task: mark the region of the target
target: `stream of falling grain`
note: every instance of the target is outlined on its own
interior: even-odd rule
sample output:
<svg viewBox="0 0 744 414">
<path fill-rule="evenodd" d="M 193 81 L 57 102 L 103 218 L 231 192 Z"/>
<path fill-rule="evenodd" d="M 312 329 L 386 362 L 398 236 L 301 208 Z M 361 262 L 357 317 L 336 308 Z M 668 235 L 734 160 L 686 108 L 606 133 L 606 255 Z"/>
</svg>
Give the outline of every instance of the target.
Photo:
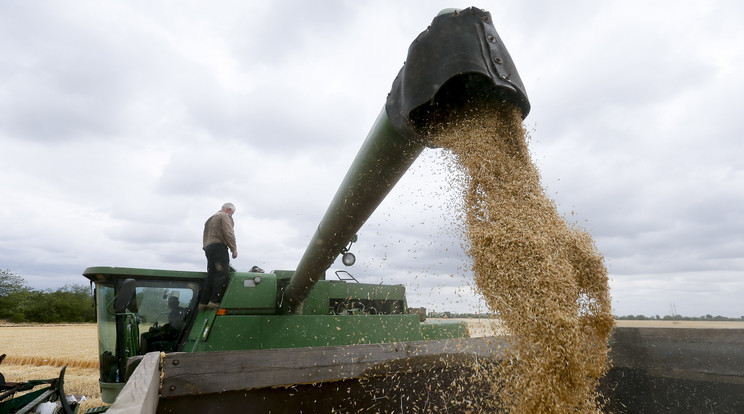
<svg viewBox="0 0 744 414">
<path fill-rule="evenodd" d="M 465 222 L 464 233 L 477 289 L 508 332 L 510 344 L 503 362 L 492 375 L 493 392 L 503 410 L 513 413 L 588 413 L 601 412 L 601 401 L 595 392 L 598 381 L 608 368 L 608 341 L 613 325 L 607 273 L 602 255 L 596 250 L 593 239 L 588 233 L 566 222 L 558 213 L 554 202 L 548 198 L 541 184 L 538 170 L 530 159 L 526 133 L 522 125 L 521 112 L 510 104 L 496 107 L 478 106 L 448 115 L 430 133 L 433 143 L 452 152 L 461 174 Z"/>
</svg>

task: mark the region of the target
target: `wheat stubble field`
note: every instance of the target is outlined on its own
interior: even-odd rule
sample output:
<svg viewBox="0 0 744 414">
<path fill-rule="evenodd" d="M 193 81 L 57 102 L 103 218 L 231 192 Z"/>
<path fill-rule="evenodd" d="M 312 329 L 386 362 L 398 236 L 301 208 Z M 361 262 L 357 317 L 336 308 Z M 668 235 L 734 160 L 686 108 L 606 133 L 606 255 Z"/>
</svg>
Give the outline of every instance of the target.
<svg viewBox="0 0 744 414">
<path fill-rule="evenodd" d="M 83 395 L 88 399 L 81 406 L 81 412 L 88 408 L 102 405 L 98 379 L 97 332 L 95 324 L 26 325 L 20 325 L 0 323 L 0 354 L 7 354 L 5 359 L 0 366 L 0 370 L 8 382 L 18 382 L 36 379 L 46 379 L 58 377 L 62 366 L 67 366 L 64 387 L 66 394 Z"/>
</svg>

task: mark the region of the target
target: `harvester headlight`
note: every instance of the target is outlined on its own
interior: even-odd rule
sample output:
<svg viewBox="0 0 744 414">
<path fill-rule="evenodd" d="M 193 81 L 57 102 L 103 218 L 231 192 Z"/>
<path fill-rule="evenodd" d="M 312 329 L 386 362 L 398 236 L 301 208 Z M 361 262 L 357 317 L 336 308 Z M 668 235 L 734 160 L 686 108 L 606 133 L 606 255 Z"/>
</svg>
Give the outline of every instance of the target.
<svg viewBox="0 0 744 414">
<path fill-rule="evenodd" d="M 342 263 L 347 266 L 352 266 L 355 262 L 356 258 L 355 257 L 352 253 L 348 252 L 347 252 L 343 254 L 342 259 Z"/>
<path fill-rule="evenodd" d="M 255 276 L 253 280 L 256 285 L 258 285 L 262 280 L 261 276 Z"/>
</svg>

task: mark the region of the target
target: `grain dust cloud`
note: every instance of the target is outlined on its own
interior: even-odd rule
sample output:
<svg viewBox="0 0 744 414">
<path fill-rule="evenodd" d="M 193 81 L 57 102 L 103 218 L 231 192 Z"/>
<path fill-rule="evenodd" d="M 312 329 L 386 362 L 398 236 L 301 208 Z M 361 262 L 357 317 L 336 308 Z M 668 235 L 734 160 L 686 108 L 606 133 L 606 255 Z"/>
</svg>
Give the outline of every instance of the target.
<svg viewBox="0 0 744 414">
<path fill-rule="evenodd" d="M 607 370 L 608 339 L 614 323 L 604 257 L 597 251 L 592 237 L 588 233 L 564 220 L 542 186 L 538 169 L 531 160 L 528 148 L 528 136 L 522 125 L 521 112 L 512 105 L 473 106 L 447 115 L 428 132 L 434 144 L 452 152 L 459 172 L 464 222 L 463 234 L 477 289 L 490 309 L 506 329 L 509 345 L 503 360 L 490 375 L 491 389 L 501 411 L 516 413 L 580 413 L 601 412 L 602 403 L 596 392 L 597 383 Z"/>
</svg>

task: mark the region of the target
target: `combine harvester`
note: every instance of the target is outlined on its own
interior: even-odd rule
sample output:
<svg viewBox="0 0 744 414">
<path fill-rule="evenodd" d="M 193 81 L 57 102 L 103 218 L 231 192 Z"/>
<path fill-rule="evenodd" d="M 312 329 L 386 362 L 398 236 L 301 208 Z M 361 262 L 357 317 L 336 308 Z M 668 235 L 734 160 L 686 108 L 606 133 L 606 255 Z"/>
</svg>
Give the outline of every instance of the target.
<svg viewBox="0 0 744 414">
<path fill-rule="evenodd" d="M 464 375 L 462 370 L 483 358 L 497 357 L 499 347 L 494 339 L 469 338 L 466 323 L 432 323 L 407 307 L 404 285 L 359 284 L 348 272 L 336 272 L 338 280 L 328 280 L 325 273 L 340 254 L 347 265 L 355 260 L 348 250 L 360 228 L 427 145 L 423 132 L 432 112 L 476 101 L 513 102 L 526 117 L 530 107 L 517 71 L 495 29 L 489 13 L 473 7 L 465 10 L 448 9 L 441 12 L 409 48 L 408 59 L 395 80 L 385 105 L 329 207 L 296 270 L 232 272 L 220 309 L 197 310 L 197 301 L 207 273 L 93 266 L 83 273 L 95 286 L 100 352 L 100 383 L 104 402 L 115 402 L 108 412 L 235 412 L 242 407 L 260 408 L 260 412 L 319 412 L 401 408 L 401 404 L 433 407 L 440 399 L 457 410 L 457 404 L 449 401 L 455 393 L 453 379 Z"/>
<path fill-rule="evenodd" d="M 266 412 L 279 413 L 320 412 L 478 412 L 478 398 L 488 398 L 490 384 L 478 380 L 482 365 L 498 360 L 504 341 L 499 338 L 470 338 L 465 323 L 432 323 L 407 306 L 404 285 L 361 284 L 346 271 L 336 272 L 337 278 L 326 279 L 326 272 L 340 254 L 348 266 L 355 261 L 349 250 L 360 228 L 427 145 L 423 132 L 433 120 L 432 114 L 471 103 L 509 102 L 527 115 L 531 107 L 517 71 L 486 10 L 443 10 L 410 46 L 406 62 L 394 81 L 384 106 L 295 270 L 232 272 L 220 309 L 197 310 L 197 300 L 207 277 L 205 272 L 192 272 L 91 266 L 83 273 L 95 286 L 100 352 L 100 383 L 104 402 L 112 403 L 107 413 Z M 616 328 L 611 341 L 613 366 L 599 388 L 612 412 L 744 412 L 744 329 L 719 330 Z"/>
</svg>

